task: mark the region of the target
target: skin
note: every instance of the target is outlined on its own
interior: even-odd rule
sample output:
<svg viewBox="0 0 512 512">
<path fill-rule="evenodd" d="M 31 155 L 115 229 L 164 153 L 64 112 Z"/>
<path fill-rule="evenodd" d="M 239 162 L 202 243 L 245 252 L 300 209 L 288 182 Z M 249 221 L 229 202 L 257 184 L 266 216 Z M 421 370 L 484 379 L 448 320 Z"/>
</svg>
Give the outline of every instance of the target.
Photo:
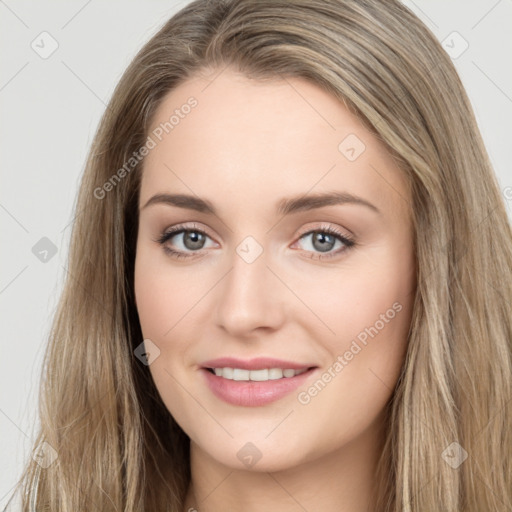
<svg viewBox="0 0 512 512">
<path fill-rule="evenodd" d="M 313 510 L 355 512 L 367 510 L 378 456 L 383 442 L 383 409 L 391 397 L 405 358 L 415 285 L 415 264 L 409 188 L 396 163 L 383 146 L 342 103 L 316 85 L 298 78 L 266 82 L 251 80 L 229 68 L 211 75 L 196 75 L 166 95 L 153 120 L 151 131 L 194 95 L 199 104 L 146 155 L 139 198 L 140 214 L 135 269 L 135 294 L 142 331 L 161 351 L 148 367 L 164 403 L 191 440 L 192 480 L 183 511 L 286 511 Z M 235 406 L 218 399 L 205 384 L 200 368 L 203 361 L 226 355 L 248 360 L 261 355 L 319 366 L 301 388 L 272 403 L 258 407 Z M 298 400 L 298 392 L 308 390 L 349 348 L 358 335 L 381 319 L 394 304 L 400 309 L 361 349 L 306 405 Z M 330 191 L 349 192 L 375 205 L 379 213 L 362 204 L 344 203 L 283 215 L 276 214 L 276 203 L 284 198 L 322 193 Z M 198 249 L 180 233 L 165 244 L 191 256 L 184 259 L 173 259 L 155 239 L 171 227 L 184 223 L 207 234 L 203 248 Z M 162 203 L 143 206 L 157 193 L 190 194 L 210 201 L 217 210 L 217 216 Z M 308 232 L 331 226 L 357 242 L 349 249 L 339 240 L 325 253 Z M 251 235 L 264 251 L 252 264 L 240 257 L 235 249 L 247 236 Z M 351 133 L 365 144 L 365 150 L 351 162 L 337 146 Z M 254 443 L 262 457 L 249 468 L 236 455 L 248 441 Z"/>
</svg>

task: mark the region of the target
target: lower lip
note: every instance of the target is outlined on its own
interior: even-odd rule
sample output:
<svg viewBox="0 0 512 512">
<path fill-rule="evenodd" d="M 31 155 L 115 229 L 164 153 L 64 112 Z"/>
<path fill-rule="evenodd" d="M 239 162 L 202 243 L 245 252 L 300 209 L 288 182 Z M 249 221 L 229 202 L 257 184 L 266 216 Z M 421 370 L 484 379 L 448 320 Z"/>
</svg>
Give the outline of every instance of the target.
<svg viewBox="0 0 512 512">
<path fill-rule="evenodd" d="M 307 380 L 310 375 L 314 372 L 315 368 L 312 368 L 299 375 L 292 377 L 278 379 L 265 381 L 237 381 L 220 377 L 203 368 L 200 370 L 204 375 L 208 386 L 212 393 L 220 399 L 233 405 L 253 407 L 262 406 L 280 399 L 296 389 Z"/>
</svg>

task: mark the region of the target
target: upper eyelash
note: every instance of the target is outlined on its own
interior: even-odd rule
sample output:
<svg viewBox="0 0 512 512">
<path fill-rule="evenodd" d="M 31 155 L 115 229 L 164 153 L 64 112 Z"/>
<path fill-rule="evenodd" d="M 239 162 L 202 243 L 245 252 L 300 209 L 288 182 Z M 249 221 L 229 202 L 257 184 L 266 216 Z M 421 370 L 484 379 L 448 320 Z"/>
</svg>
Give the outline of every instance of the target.
<svg viewBox="0 0 512 512">
<path fill-rule="evenodd" d="M 198 232 L 207 236 L 208 234 L 202 230 L 198 228 L 188 226 L 188 228 L 182 225 L 178 225 L 166 231 L 165 231 L 158 237 L 154 241 L 159 242 L 157 243 L 163 244 L 171 238 L 171 236 L 179 233 L 188 231 L 193 232 Z"/>
<path fill-rule="evenodd" d="M 335 228 L 331 226 L 323 227 L 310 230 L 300 235 L 299 240 L 307 235 L 317 232 L 325 233 L 334 235 L 337 238 L 345 245 L 345 248 L 340 251 L 322 256 L 321 253 L 312 253 L 316 255 L 320 255 L 318 259 L 324 259 L 335 256 L 342 251 L 352 247 L 357 244 L 354 239 L 343 234 Z M 163 233 L 154 240 L 160 244 L 163 245 L 174 235 L 184 232 L 197 232 L 207 236 L 209 236 L 206 232 L 198 228 L 182 225 L 178 225 Z M 177 257 L 188 257 L 192 255 L 186 254 L 167 247 L 163 247 L 167 252 Z"/>
</svg>

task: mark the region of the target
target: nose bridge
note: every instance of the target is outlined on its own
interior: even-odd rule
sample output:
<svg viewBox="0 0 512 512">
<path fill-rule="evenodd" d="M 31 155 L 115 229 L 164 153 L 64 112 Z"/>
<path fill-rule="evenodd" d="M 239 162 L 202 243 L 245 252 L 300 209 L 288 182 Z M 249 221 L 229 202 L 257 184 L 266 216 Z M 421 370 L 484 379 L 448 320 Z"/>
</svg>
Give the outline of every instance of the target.
<svg viewBox="0 0 512 512">
<path fill-rule="evenodd" d="M 219 301 L 217 307 L 217 323 L 234 334 L 239 335 L 249 332 L 259 327 L 277 327 L 282 318 L 280 286 L 275 277 L 267 266 L 266 252 L 262 244 L 257 241 L 254 237 L 248 236 L 236 247 L 231 259 L 231 270 L 226 276 L 220 290 Z"/>
</svg>

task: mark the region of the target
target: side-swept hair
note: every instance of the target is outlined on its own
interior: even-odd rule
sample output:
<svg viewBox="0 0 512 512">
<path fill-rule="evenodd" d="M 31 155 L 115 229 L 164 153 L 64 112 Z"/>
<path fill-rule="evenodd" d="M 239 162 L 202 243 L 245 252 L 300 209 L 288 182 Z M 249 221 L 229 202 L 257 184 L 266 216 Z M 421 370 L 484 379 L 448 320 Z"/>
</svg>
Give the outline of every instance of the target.
<svg viewBox="0 0 512 512">
<path fill-rule="evenodd" d="M 162 403 L 149 373 L 132 352 L 143 341 L 135 305 L 133 275 L 138 219 L 138 196 L 143 159 L 107 194 L 100 198 L 97 192 L 147 140 L 149 124 L 165 95 L 192 75 L 229 66 L 256 80 L 303 77 L 334 95 L 382 141 L 397 160 L 411 187 L 418 274 L 406 361 L 388 408 L 387 438 L 378 467 L 375 510 L 387 512 L 429 512 L 438 511 L 495 512 L 512 510 L 512 358 L 512 235 L 503 200 L 471 106 L 452 61 L 428 28 L 398 0 L 195 0 L 176 13 L 139 52 L 122 77 L 108 105 L 93 142 L 78 194 L 65 283 L 50 335 L 40 392 L 40 430 L 34 449 L 54 449 L 58 459 L 44 469 L 30 457 L 18 486 L 23 486 L 24 512 L 32 499 L 40 511 L 76 512 L 86 510 L 137 512 L 170 510 L 181 512 L 190 478 L 189 440 Z M 467 453 L 467 459 L 456 468 L 446 462 L 445 449 L 456 441 Z"/>
</svg>

